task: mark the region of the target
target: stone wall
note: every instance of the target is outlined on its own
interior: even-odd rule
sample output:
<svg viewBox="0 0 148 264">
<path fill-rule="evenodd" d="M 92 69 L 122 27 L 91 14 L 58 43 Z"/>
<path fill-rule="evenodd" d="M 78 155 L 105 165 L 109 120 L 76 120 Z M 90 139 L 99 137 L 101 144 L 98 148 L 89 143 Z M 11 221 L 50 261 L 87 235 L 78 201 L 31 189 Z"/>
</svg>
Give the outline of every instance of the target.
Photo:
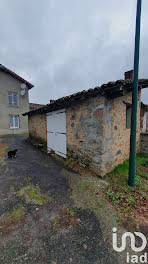
<svg viewBox="0 0 148 264">
<path fill-rule="evenodd" d="M 29 135 L 31 135 L 31 136 L 43 139 L 45 141 L 47 141 L 46 124 L 46 114 L 38 114 L 36 115 L 30 115 L 28 118 Z"/>
<path fill-rule="evenodd" d="M 95 172 L 99 175 L 102 176 L 109 172 L 116 166 L 122 162 L 129 157 L 130 137 L 130 129 L 126 129 L 126 104 L 122 102 L 131 103 L 132 99 L 131 92 L 125 96 L 110 100 L 102 97 L 98 97 L 90 98 L 82 102 L 73 105 L 67 109 L 67 151 L 68 155 L 78 159 L 78 161 L 83 163 L 91 168 Z M 139 95 L 137 117 L 137 152 L 139 152 L 140 134 L 140 111 L 141 93 L 139 90 Z"/>
<path fill-rule="evenodd" d="M 126 105 L 123 101 L 127 103 L 132 103 L 132 94 L 130 93 L 122 97 L 116 98 L 110 101 L 111 100 L 106 100 L 104 109 L 106 113 L 105 117 L 104 128 L 104 138 L 105 152 L 102 158 L 103 163 L 102 164 L 102 171 L 104 171 L 104 173 L 108 173 L 110 171 L 116 166 L 121 163 L 125 160 L 129 158 L 130 144 L 130 129 L 126 129 Z M 136 149 L 138 153 L 140 150 L 140 111 L 141 95 L 141 91 L 139 91 L 137 109 L 137 136 L 136 141 L 137 139 Z"/>
<path fill-rule="evenodd" d="M 140 152 L 146 154 L 148 154 L 148 133 L 141 133 L 140 136 Z"/>
<path fill-rule="evenodd" d="M 81 164 L 81 162 L 92 169 L 96 172 L 101 171 L 102 161 L 101 156 L 104 151 L 104 146 L 103 144 L 104 140 L 103 129 L 104 109 L 104 105 L 105 99 L 102 97 L 94 97 L 78 103 L 76 104 L 72 104 L 72 106 L 66 110 L 67 136 L 67 155 L 76 158 Z"/>
<path fill-rule="evenodd" d="M 66 129 L 67 151 L 67 157 L 71 157 L 88 167 L 100 176 L 102 176 L 109 172 L 116 166 L 129 158 L 130 138 L 130 129 L 126 128 L 126 103 L 132 103 L 132 96 L 130 92 L 127 95 L 113 99 L 109 99 L 99 96 L 89 98 L 83 101 L 80 101 L 76 103 L 72 103 L 70 107 L 66 109 Z M 46 122 L 46 114 L 38 114 L 36 115 L 29 116 L 29 133 L 34 136 L 41 138 L 47 141 Z M 140 146 L 140 114 L 141 92 L 139 91 L 138 107 L 137 114 L 137 152 L 139 152 Z"/>
</svg>

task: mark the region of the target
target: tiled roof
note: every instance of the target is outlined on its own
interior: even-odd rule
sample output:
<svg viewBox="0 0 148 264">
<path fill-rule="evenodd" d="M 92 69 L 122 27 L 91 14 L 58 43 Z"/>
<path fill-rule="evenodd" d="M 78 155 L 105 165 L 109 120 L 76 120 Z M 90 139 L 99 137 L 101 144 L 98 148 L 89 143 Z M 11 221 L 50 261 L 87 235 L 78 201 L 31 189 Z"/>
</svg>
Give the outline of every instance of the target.
<svg viewBox="0 0 148 264">
<path fill-rule="evenodd" d="M 59 109 L 67 107 L 71 105 L 71 103 L 78 102 L 79 100 L 83 100 L 87 98 L 92 97 L 97 95 L 101 95 L 111 99 L 114 98 L 122 96 L 131 91 L 132 91 L 133 83 L 131 80 L 118 80 L 115 82 L 110 82 L 99 87 L 100 86 L 96 86 L 95 88 L 87 90 L 88 91 L 84 90 L 80 92 L 76 93 L 75 93 L 71 95 L 60 98 L 54 101 L 55 102 L 51 104 L 47 104 L 45 107 L 35 110 L 22 114 L 24 115 L 28 115 L 40 113 L 44 113 L 51 112 L 55 110 L 59 110 Z M 147 88 L 148 86 L 148 79 L 140 79 L 139 82 L 139 88 Z"/>
<path fill-rule="evenodd" d="M 44 107 L 46 105 L 40 104 L 29 103 L 29 105 L 30 111 Z"/>
<path fill-rule="evenodd" d="M 10 74 L 17 79 L 21 81 L 27 85 L 28 87 L 28 89 L 30 89 L 34 87 L 34 85 L 24 79 L 12 71 L 1 64 L 0 65 L 0 70 Z"/>
</svg>

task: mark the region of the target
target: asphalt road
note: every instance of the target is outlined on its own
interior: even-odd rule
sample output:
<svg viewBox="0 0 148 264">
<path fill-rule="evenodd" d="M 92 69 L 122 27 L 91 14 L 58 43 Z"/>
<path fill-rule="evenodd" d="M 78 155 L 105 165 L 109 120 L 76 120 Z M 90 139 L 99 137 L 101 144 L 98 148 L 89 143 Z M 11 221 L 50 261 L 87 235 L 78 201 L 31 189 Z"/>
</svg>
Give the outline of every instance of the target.
<svg viewBox="0 0 148 264">
<path fill-rule="evenodd" d="M 18 264 L 23 263 L 28 264 L 67 264 L 65 263 L 82 264 L 114 264 L 118 262 L 115 257 L 111 252 L 109 245 L 104 241 L 102 232 L 99 221 L 95 214 L 90 210 L 85 210 L 74 207 L 74 202 L 70 195 L 71 189 L 66 178 L 62 173 L 63 165 L 50 156 L 29 144 L 25 136 L 12 136 L 1 138 L 0 144 L 6 144 L 7 148 L 5 152 L 5 157 L 1 158 L 0 165 L 0 264 L 11 264 L 13 263 Z M 41 194 L 47 195 L 50 199 L 39 205 L 34 201 L 28 201 L 24 195 L 20 196 L 20 190 L 29 186 L 33 186 L 39 189 Z M 7 150 L 19 149 L 18 150 L 16 159 L 7 159 Z M 15 218 L 14 213 L 20 211 L 20 215 Z"/>
</svg>

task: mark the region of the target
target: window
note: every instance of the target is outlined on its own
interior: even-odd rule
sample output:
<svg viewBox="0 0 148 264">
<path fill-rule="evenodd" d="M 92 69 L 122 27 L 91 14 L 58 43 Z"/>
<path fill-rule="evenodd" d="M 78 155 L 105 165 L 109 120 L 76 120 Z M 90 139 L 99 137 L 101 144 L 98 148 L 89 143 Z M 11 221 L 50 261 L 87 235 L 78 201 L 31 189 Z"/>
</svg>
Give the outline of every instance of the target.
<svg viewBox="0 0 148 264">
<path fill-rule="evenodd" d="M 10 128 L 19 128 L 19 116 L 15 115 L 10 115 Z"/>
<path fill-rule="evenodd" d="M 12 106 L 18 106 L 18 94 L 17 93 L 9 92 L 8 93 L 8 104 Z"/>
<path fill-rule="evenodd" d="M 132 107 L 128 105 L 126 105 L 126 128 L 129 129 L 131 128 L 131 113 Z"/>
</svg>

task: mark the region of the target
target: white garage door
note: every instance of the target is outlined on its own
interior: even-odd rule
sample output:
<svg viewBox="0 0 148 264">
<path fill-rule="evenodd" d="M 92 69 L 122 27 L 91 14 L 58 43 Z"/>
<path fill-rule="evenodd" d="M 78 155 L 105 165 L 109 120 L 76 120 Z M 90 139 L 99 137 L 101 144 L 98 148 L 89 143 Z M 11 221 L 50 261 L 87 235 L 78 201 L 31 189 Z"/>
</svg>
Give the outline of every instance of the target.
<svg viewBox="0 0 148 264">
<path fill-rule="evenodd" d="M 47 120 L 47 147 L 49 150 L 51 149 L 55 151 L 55 153 L 61 156 L 66 158 L 66 113 L 65 109 L 60 110 L 56 111 L 47 114 L 46 116 Z"/>
</svg>

